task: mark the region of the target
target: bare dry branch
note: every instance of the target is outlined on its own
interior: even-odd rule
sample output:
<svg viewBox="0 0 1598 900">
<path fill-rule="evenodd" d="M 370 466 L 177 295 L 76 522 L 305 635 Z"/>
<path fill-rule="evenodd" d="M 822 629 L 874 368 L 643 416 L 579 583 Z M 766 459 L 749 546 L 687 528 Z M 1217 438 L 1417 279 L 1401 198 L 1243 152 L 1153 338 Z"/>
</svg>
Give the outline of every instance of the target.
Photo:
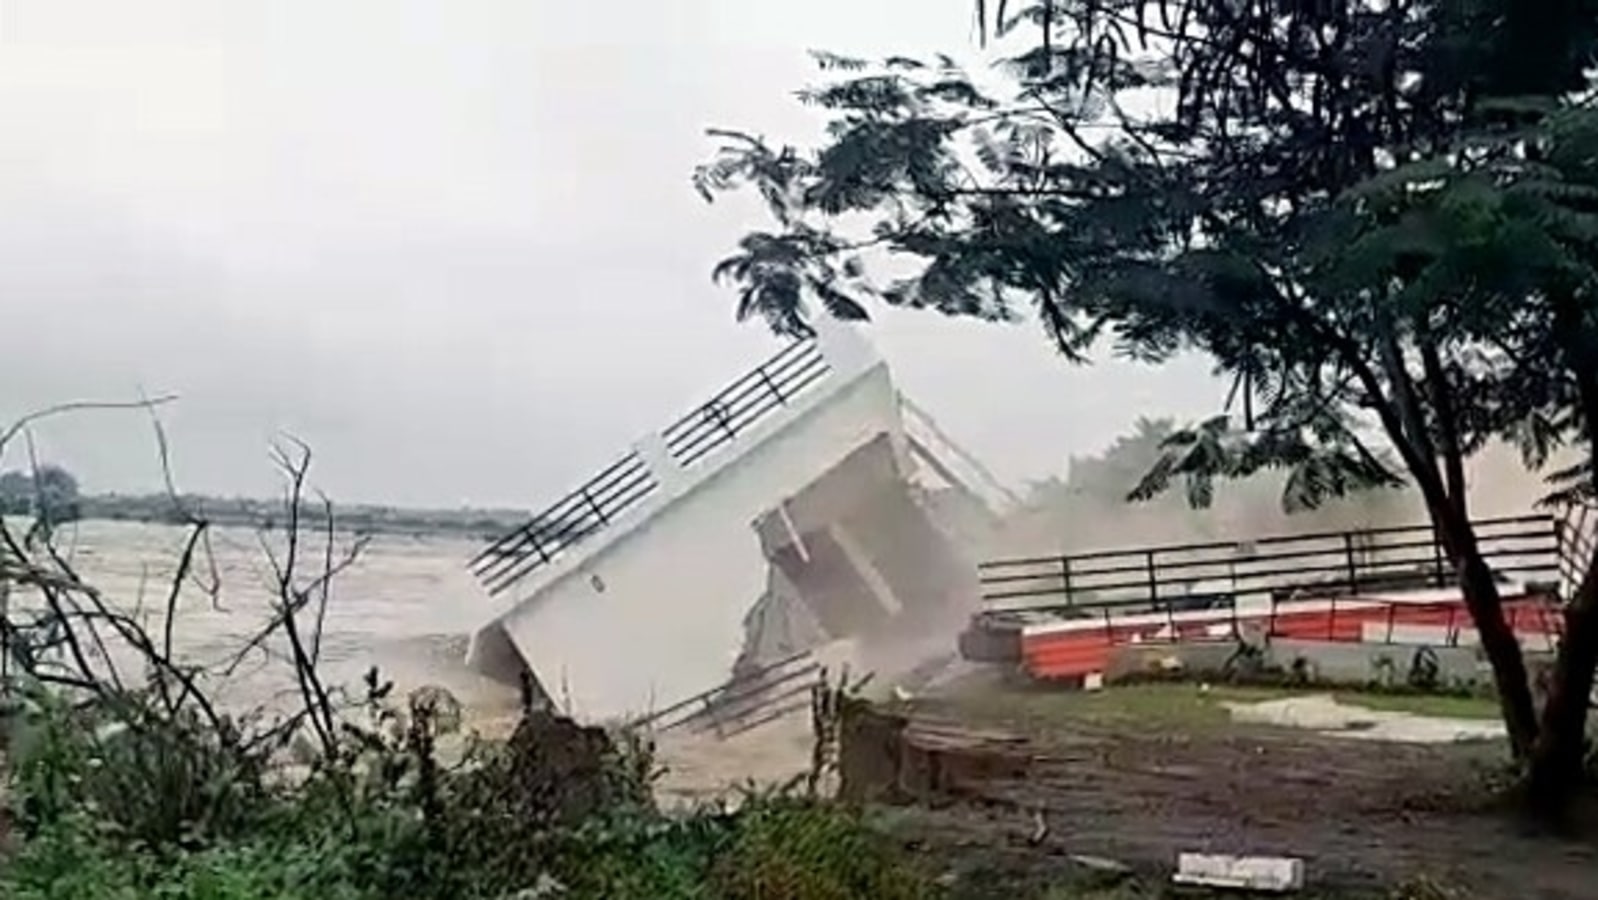
<svg viewBox="0 0 1598 900">
<path fill-rule="evenodd" d="M 23 415 L 0 432 L 0 458 L 9 443 L 30 424 L 48 418 L 71 412 L 116 410 L 149 409 L 175 401 L 178 395 L 164 395 L 156 398 L 137 401 L 81 401 L 58 404 Z"/>
<path fill-rule="evenodd" d="M 219 738 L 249 752 L 287 739 L 308 723 L 329 758 L 340 754 L 340 710 L 350 699 L 343 691 L 325 684 L 318 670 L 334 578 L 355 564 L 370 540 L 362 534 L 341 551 L 333 501 L 317 492 L 321 507 L 319 571 L 305 570 L 306 490 L 312 455 L 306 443 L 290 436 L 271 450 L 286 479 L 284 544 L 277 548 L 262 535 L 262 548 L 272 571 L 273 615 L 221 669 L 224 678 L 232 674 L 252 651 L 261 650 L 267 662 L 285 660 L 292 670 L 299 708 L 286 716 L 268 715 L 266 703 L 245 714 L 253 724 L 242 731 L 198 681 L 220 668 L 179 662 L 178 618 L 184 590 L 194 584 L 207 592 L 218 609 L 221 581 L 211 544 L 212 530 L 201 510 L 188 508 L 175 485 L 168 442 L 155 408 L 172 397 L 122 404 L 68 403 L 22 417 L 0 433 L 0 445 L 26 435 L 36 484 L 40 469 L 28 425 L 48 416 L 84 409 L 147 409 L 155 432 L 166 491 L 188 530 L 166 591 L 162 632 L 155 636 L 143 626 L 146 577 L 142 577 L 131 615 L 76 572 L 70 549 L 64 552 L 46 516 L 39 516 L 25 535 L 0 518 L 0 593 L 16 586 L 43 600 L 40 606 L 17 611 L 0 606 L 0 641 L 6 649 L 25 648 L 24 676 L 70 694 L 69 702 L 95 705 L 130 727 L 139 728 L 161 720 L 173 721 L 190 706 Z M 142 662 L 149 681 L 139 686 L 126 680 L 121 669 L 131 658 Z M 270 644 L 278 635 L 285 637 L 286 654 Z M 210 577 L 196 577 L 204 559 Z"/>
</svg>

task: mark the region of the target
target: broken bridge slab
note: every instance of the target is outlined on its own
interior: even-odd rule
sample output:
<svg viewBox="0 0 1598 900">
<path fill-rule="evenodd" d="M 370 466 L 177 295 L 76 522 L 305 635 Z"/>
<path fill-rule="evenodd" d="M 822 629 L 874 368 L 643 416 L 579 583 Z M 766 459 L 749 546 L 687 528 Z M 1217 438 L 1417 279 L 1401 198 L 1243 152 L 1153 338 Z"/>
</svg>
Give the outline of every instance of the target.
<svg viewBox="0 0 1598 900">
<path fill-rule="evenodd" d="M 552 703 L 585 721 L 630 719 L 715 687 L 728 679 L 745 641 L 745 621 L 752 605 L 768 590 L 773 557 L 832 639 L 872 631 L 930 597 L 941 603 L 958 579 L 934 577 L 945 568 L 967 573 L 975 568 L 938 528 L 920 521 L 928 515 L 905 487 L 915 467 L 904 431 L 901 399 L 886 365 L 861 338 L 843 325 L 821 328 L 818 365 L 813 351 L 791 351 L 738 381 L 713 401 L 723 433 L 710 439 L 682 436 L 715 430 L 679 424 L 639 444 L 657 452 L 634 454 L 649 471 L 650 490 L 615 517 L 586 520 L 571 543 L 506 590 L 512 601 L 476 634 L 469 662 L 487 674 L 509 679 L 508 659 L 529 668 Z M 780 533 L 782 543 L 834 546 L 838 551 L 822 560 L 811 546 L 791 560 L 762 543 L 768 533 Z M 497 545 L 502 553 L 524 553 L 539 534 L 531 525 L 519 545 L 514 535 Z M 502 576 L 508 565 L 489 554 L 479 564 Z M 782 529 L 759 524 L 779 509 L 785 513 Z"/>
</svg>

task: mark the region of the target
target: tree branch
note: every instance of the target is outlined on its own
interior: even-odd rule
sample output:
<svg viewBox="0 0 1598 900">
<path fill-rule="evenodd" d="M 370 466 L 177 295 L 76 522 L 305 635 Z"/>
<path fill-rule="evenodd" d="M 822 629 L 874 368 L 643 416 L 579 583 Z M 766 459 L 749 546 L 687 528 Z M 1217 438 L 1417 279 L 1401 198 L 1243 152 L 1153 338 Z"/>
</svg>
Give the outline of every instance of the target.
<svg viewBox="0 0 1598 900">
<path fill-rule="evenodd" d="M 1465 521 L 1469 520 L 1468 489 L 1456 415 L 1445 373 L 1435 341 L 1428 334 L 1422 333 L 1417 338 L 1434 415 L 1438 424 L 1439 450 L 1442 456 L 1447 488 L 1456 515 Z"/>
<path fill-rule="evenodd" d="M 12 439 L 30 424 L 54 416 L 78 411 L 148 409 L 177 400 L 177 395 L 165 395 L 158 398 L 127 402 L 110 402 L 82 401 L 59 404 L 31 412 L 22 416 L 0 432 L 0 456 Z"/>
</svg>

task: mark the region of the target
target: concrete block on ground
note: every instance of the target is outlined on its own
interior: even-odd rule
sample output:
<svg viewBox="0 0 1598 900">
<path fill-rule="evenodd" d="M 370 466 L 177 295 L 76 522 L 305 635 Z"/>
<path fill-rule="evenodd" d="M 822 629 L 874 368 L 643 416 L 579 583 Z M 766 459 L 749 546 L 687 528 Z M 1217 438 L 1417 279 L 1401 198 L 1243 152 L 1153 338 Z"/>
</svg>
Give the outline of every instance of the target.
<svg viewBox="0 0 1598 900">
<path fill-rule="evenodd" d="M 1179 884 L 1280 893 L 1301 890 L 1304 885 L 1304 864 L 1302 859 L 1287 857 L 1239 856 L 1215 854 L 1183 853 L 1178 856 L 1178 871 L 1172 880 Z"/>
</svg>

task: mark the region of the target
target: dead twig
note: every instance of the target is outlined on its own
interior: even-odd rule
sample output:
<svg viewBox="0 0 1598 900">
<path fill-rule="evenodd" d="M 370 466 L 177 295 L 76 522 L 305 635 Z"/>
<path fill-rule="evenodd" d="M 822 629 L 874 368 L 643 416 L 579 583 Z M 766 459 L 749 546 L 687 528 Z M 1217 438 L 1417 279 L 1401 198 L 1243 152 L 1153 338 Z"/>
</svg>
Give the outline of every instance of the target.
<svg viewBox="0 0 1598 900">
<path fill-rule="evenodd" d="M 177 395 L 165 395 L 156 398 L 122 402 L 110 401 L 78 401 L 59 404 L 24 414 L 0 432 L 0 459 L 10 441 L 31 424 L 52 417 L 72 412 L 89 411 L 149 409 L 175 401 Z"/>
<path fill-rule="evenodd" d="M 312 455 L 308 445 L 292 437 L 273 447 L 273 459 L 285 476 L 285 530 L 281 552 L 261 534 L 276 596 L 271 617 L 227 663 L 205 667 L 180 663 L 177 617 L 185 590 L 193 584 L 206 592 L 218 609 L 221 581 L 211 543 L 213 530 L 201 510 L 191 507 L 177 490 L 166 433 L 154 408 L 173 399 L 165 397 L 130 403 L 69 403 L 28 414 L 0 430 L 0 450 L 20 435 L 27 435 L 35 485 L 42 481 L 28 426 L 50 416 L 85 409 L 147 409 L 155 432 L 164 484 L 177 516 L 188 529 L 166 592 L 162 628 L 158 635 L 143 626 L 145 578 L 130 615 L 76 571 L 70 551 L 63 553 L 44 502 L 34 504 L 42 511 L 24 536 L 0 518 L 0 595 L 15 587 L 41 599 L 42 605 L 24 610 L 0 607 L 0 645 L 26 678 L 69 693 L 72 704 L 93 706 L 127 727 L 142 730 L 180 724 L 186 706 L 192 705 L 209 733 L 231 750 L 251 754 L 274 744 L 281 745 L 308 723 L 329 759 L 339 759 L 341 734 L 338 708 L 348 700 L 342 692 L 326 685 L 318 671 L 334 579 L 357 562 L 371 536 L 358 535 L 344 551 L 338 550 L 338 522 L 331 499 L 317 492 L 321 507 L 319 571 L 306 572 L 306 491 Z M 230 676 L 255 649 L 291 665 L 299 708 L 285 716 L 268 716 L 265 704 L 246 714 L 247 728 L 221 710 L 199 681 L 208 675 Z M 149 682 L 141 687 L 128 682 L 122 670 L 130 654 L 144 665 Z M 284 655 L 270 645 L 280 634 L 288 646 Z M 208 568 L 208 579 L 195 575 Z"/>
<path fill-rule="evenodd" d="M 338 748 L 337 722 L 330 694 L 317 672 L 317 661 L 307 648 L 306 636 L 301 632 L 298 614 L 312 600 L 312 591 L 295 584 L 300 551 L 303 503 L 307 478 L 312 458 L 310 448 L 296 438 L 288 437 L 296 452 L 293 456 L 281 444 L 272 448 L 275 460 L 287 478 L 286 503 L 287 524 L 285 537 L 286 549 L 282 559 L 268 551 L 268 557 L 275 574 L 281 626 L 290 646 L 296 679 L 305 708 L 310 712 L 308 719 L 316 733 L 328 758 L 336 756 Z M 333 541 L 335 525 L 330 514 L 328 528 L 329 545 Z M 319 648 L 320 631 L 312 636 Z M 331 559 L 331 546 L 326 557 Z"/>
</svg>

